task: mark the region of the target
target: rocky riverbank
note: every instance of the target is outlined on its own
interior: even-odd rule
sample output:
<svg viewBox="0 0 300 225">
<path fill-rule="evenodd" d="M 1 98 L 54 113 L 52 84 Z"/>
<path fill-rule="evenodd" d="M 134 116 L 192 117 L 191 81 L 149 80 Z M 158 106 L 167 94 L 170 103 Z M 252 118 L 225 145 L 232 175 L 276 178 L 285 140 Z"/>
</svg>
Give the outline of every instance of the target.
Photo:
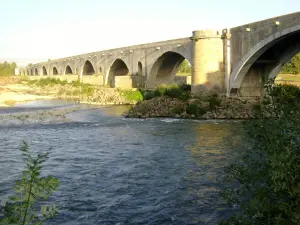
<svg viewBox="0 0 300 225">
<path fill-rule="evenodd" d="M 163 117 L 185 118 L 192 119 L 246 119 L 255 117 L 255 108 L 260 104 L 258 100 L 244 100 L 236 98 L 229 98 L 213 92 L 209 93 L 205 93 L 195 96 L 191 95 L 189 86 L 160 86 L 154 90 L 150 91 L 128 90 L 122 90 L 93 85 L 85 84 L 78 82 L 69 83 L 51 78 L 45 78 L 36 81 L 24 80 L 18 80 L 14 79 L 10 84 L 0 86 L 0 106 L 8 106 L 12 105 L 16 102 L 43 99 L 52 99 L 56 98 L 65 99 L 72 99 L 83 103 L 103 105 L 117 105 L 130 104 L 134 106 L 123 116 L 134 118 Z"/>
<path fill-rule="evenodd" d="M 250 100 L 243 100 L 235 98 L 228 98 L 224 96 L 219 96 L 215 95 L 211 96 L 207 95 L 206 97 L 193 97 L 187 100 L 183 100 L 176 98 L 172 98 L 165 96 L 158 97 L 145 101 L 138 103 L 127 112 L 124 116 L 131 118 L 165 117 L 185 118 L 192 119 L 247 119 L 255 117 L 255 108 L 259 105 L 259 101 L 254 99 Z"/>
</svg>

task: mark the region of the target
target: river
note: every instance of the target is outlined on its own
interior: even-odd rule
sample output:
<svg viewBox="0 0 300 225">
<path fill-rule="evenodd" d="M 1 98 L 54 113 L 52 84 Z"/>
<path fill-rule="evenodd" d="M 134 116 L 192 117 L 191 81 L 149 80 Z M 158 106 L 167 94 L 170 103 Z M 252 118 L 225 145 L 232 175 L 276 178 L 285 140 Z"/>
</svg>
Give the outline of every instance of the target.
<svg viewBox="0 0 300 225">
<path fill-rule="evenodd" d="M 44 224 L 83 225 L 99 224 L 104 225 L 122 225 L 143 224 L 159 225 L 216 224 L 221 218 L 228 217 L 231 211 L 218 194 L 222 184 L 221 180 L 224 174 L 224 167 L 238 156 L 241 148 L 240 124 L 236 122 L 216 121 L 197 121 L 165 118 L 149 119 L 126 119 L 119 115 L 127 108 L 120 106 L 100 108 L 87 108 L 67 113 L 67 121 L 57 122 L 0 125 L 0 199 L 2 204 L 12 192 L 12 187 L 19 176 L 24 165 L 18 148 L 23 140 L 28 142 L 31 151 L 36 152 L 50 151 L 50 157 L 43 169 L 43 175 L 51 175 L 57 177 L 60 182 L 59 188 L 49 200 L 55 202 L 60 212 L 55 219 L 48 221 Z M 47 102 L 31 103 L 6 109 L 5 113 L 42 109 L 46 107 L 59 107 L 70 104 L 57 102 L 53 105 Z"/>
</svg>

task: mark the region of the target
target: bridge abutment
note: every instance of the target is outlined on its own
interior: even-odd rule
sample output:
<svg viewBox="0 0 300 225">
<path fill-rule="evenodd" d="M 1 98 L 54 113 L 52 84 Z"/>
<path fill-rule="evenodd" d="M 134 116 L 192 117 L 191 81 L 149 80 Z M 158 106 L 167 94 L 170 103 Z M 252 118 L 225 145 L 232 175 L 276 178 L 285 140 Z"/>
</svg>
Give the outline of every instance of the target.
<svg viewBox="0 0 300 225">
<path fill-rule="evenodd" d="M 223 50 L 224 46 L 222 38 L 218 31 L 214 30 L 199 30 L 193 32 L 193 36 L 190 38 L 193 42 L 192 79 L 192 93 L 196 94 L 203 91 L 207 91 L 213 89 L 217 90 L 218 92 L 225 93 L 225 83 L 224 60 L 224 55 Z"/>
</svg>

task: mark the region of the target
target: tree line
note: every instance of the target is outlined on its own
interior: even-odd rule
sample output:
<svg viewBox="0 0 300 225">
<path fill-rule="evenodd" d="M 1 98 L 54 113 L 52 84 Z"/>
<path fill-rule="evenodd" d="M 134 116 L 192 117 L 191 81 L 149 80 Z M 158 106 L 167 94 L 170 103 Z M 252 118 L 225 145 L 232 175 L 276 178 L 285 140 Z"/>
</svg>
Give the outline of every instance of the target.
<svg viewBox="0 0 300 225">
<path fill-rule="evenodd" d="M 15 69 L 17 66 L 17 64 L 15 62 L 9 63 L 5 61 L 4 63 L 0 63 L 0 76 L 7 76 L 14 75 L 15 71 Z"/>
</svg>

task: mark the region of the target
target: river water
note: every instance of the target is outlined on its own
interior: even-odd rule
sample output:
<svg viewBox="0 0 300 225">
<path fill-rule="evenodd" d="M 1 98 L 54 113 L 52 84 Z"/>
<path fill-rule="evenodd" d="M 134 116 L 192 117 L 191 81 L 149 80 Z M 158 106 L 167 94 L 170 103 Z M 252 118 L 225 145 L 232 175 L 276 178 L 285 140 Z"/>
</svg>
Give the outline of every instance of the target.
<svg viewBox="0 0 300 225">
<path fill-rule="evenodd" d="M 236 122 L 216 121 L 198 121 L 162 118 L 156 119 L 125 119 L 119 115 L 127 108 L 121 107 L 107 107 L 105 108 L 87 108 L 66 114 L 68 120 L 60 123 L 45 123 L 0 125 L 0 199 L 2 204 L 12 192 L 12 187 L 18 178 L 24 165 L 18 148 L 23 140 L 28 142 L 32 152 L 50 151 L 50 157 L 43 169 L 43 175 L 51 175 L 57 177 L 60 182 L 59 188 L 49 200 L 55 202 L 60 212 L 56 218 L 45 223 L 50 224 L 78 225 L 83 224 L 89 225 L 96 224 L 107 225 L 148 224 L 155 225 L 216 224 L 221 218 L 228 217 L 231 211 L 228 206 L 224 203 L 218 193 L 222 185 L 223 168 L 238 156 L 241 146 L 240 124 Z M 21 107 L 28 112 L 28 107 L 18 106 L 18 113 Z M 40 109 L 46 106 L 40 103 Z M 55 107 L 62 106 L 56 102 Z M 14 111 L 14 107 L 9 110 Z M 6 113 L 11 112 L 6 109 Z"/>
</svg>

